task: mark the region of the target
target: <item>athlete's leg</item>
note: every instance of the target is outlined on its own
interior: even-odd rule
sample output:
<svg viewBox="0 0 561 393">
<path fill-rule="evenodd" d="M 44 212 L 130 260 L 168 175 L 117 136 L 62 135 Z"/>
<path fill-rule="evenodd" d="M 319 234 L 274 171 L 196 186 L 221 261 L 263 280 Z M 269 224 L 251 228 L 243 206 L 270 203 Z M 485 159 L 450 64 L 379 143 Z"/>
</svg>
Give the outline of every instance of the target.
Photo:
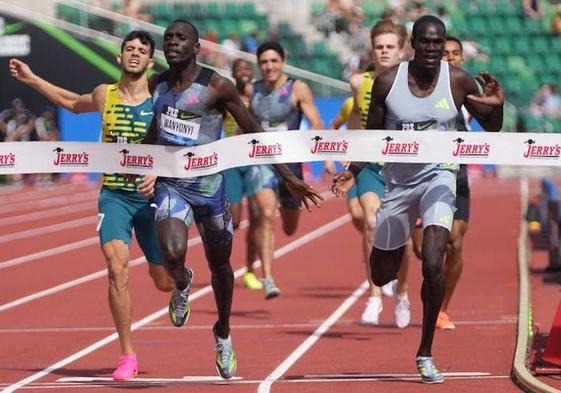
<svg viewBox="0 0 561 393">
<path fill-rule="evenodd" d="M 422 225 L 417 225 L 414 229 L 411 237 L 412 241 L 412 251 L 416 257 L 420 260 L 422 259 L 422 253 L 421 251 L 423 239 L 423 230 Z"/>
<path fill-rule="evenodd" d="M 131 338 L 131 332 L 132 310 L 128 284 L 129 280 L 129 245 L 131 240 L 133 217 L 135 206 L 127 199 L 128 193 L 102 188 L 98 203 L 100 218 L 98 225 L 101 246 L 107 264 L 109 285 L 108 290 L 108 299 L 110 309 L 119 338 L 122 355 L 134 355 L 134 351 Z M 134 377 L 132 369 L 118 378 L 126 379 Z M 124 371 L 120 367 L 115 371 Z"/>
<path fill-rule="evenodd" d="M 176 189 L 178 185 L 161 182 L 157 182 L 155 188 L 155 197 L 157 206 L 156 219 L 156 232 L 159 245 L 164 261 L 164 266 L 175 282 L 175 288 L 180 292 L 186 290 L 190 283 L 190 278 L 186 275 L 185 264 L 185 260 L 188 242 L 188 231 L 193 219 L 193 209 L 180 192 Z"/>
<path fill-rule="evenodd" d="M 297 210 L 290 208 L 282 207 L 281 205 L 280 211 L 282 222 L 282 226 L 283 230 L 286 235 L 293 235 L 296 231 L 298 226 L 300 215 L 301 210 Z"/>
<path fill-rule="evenodd" d="M 423 303 L 423 325 L 421 342 L 417 354 L 419 356 L 431 356 L 432 345 L 437 318 L 441 307 L 444 294 L 445 285 L 443 273 L 443 258 L 449 238 L 453 219 L 456 183 L 455 173 L 443 170 L 435 172 L 433 177 L 426 184 L 426 188 L 423 192 L 419 205 L 420 213 L 424 226 L 422 250 L 422 264 L 423 282 L 421 291 Z"/>
<path fill-rule="evenodd" d="M 441 309 L 443 312 L 447 312 L 450 301 L 463 269 L 463 257 L 462 252 L 464 236 L 468 228 L 468 223 L 463 220 L 454 220 L 450 237 L 449 245 L 445 265 L 445 275 L 446 285 L 444 297 Z"/>
<path fill-rule="evenodd" d="M 137 240 L 148 262 L 149 268 L 149 274 L 153 281 L 156 288 L 161 291 L 165 292 L 169 292 L 173 290 L 175 286 L 174 281 L 165 268 L 164 263 L 164 259 L 159 247 L 156 232 L 155 214 L 153 201 L 149 201 L 139 196 L 140 202 L 144 202 L 134 214 L 133 223 Z"/>
<path fill-rule="evenodd" d="M 281 181 L 279 187 L 280 211 L 282 222 L 283 231 L 289 236 L 294 234 L 298 226 L 302 205 L 302 199 L 294 198 Z M 288 164 L 290 169 L 298 178 L 303 179 L 302 164 L 298 163 Z"/>
<path fill-rule="evenodd" d="M 131 329 L 132 313 L 131 300 L 128 287 L 129 269 L 129 250 L 127 244 L 121 240 L 112 240 L 102 245 L 103 254 L 106 260 L 108 271 L 109 287 L 108 292 L 109 304 L 111 312 L 119 338 L 122 354 L 127 355 L 134 354 L 131 337 Z"/>
<path fill-rule="evenodd" d="M 364 224 L 362 232 L 363 246 L 363 251 L 366 273 L 369 283 L 370 297 L 381 297 L 381 291 L 379 287 L 375 286 L 371 279 L 372 275 L 370 267 L 370 254 L 373 246 L 372 243 L 376 227 L 376 212 L 381 204 L 379 197 L 373 192 L 366 192 L 359 196 L 360 207 L 362 208 L 364 220 L 363 219 Z"/>
<path fill-rule="evenodd" d="M 359 200 L 356 196 L 348 199 L 348 204 L 349 212 L 351 215 L 352 222 L 354 226 L 359 232 L 363 233 L 364 229 L 364 216 L 362 208 Z"/>
<path fill-rule="evenodd" d="M 253 230 L 255 249 L 261 259 L 264 279 L 272 279 L 272 266 L 274 250 L 274 221 L 277 202 L 277 198 L 274 190 L 270 188 L 263 188 L 255 193 L 252 198 L 252 202 L 258 212 L 255 221 L 255 230 Z"/>
<path fill-rule="evenodd" d="M 218 319 L 214 329 L 216 335 L 224 339 L 228 338 L 230 333 L 230 319 L 234 285 L 234 276 L 230 261 L 232 246 L 233 232 L 229 204 L 224 195 L 220 196 L 220 189 L 209 205 L 199 208 L 195 208 L 195 218 L 202 238 L 206 257 L 211 273 L 211 283 L 213 288 L 218 314 Z"/>
<path fill-rule="evenodd" d="M 241 220 L 241 206 L 243 190 L 243 185 L 242 174 L 243 168 L 233 168 L 223 171 L 226 193 L 231 205 L 231 212 L 233 225 L 234 231 L 239 227 Z"/>
<path fill-rule="evenodd" d="M 258 228 L 259 213 L 258 208 L 253 201 L 253 198 L 248 198 L 248 207 L 249 223 L 248 230 L 246 234 L 246 242 L 247 246 L 246 253 L 246 263 L 247 271 L 254 274 L 254 262 L 258 259 L 258 255 L 256 245 L 255 238 L 257 235 L 256 231 Z"/>
<path fill-rule="evenodd" d="M 421 295 L 423 303 L 423 321 L 422 336 L 417 356 L 432 356 L 431 352 L 436 322 L 444 294 L 444 289 L 445 285 L 442 270 L 443 257 L 450 233 L 447 228 L 437 225 L 430 225 L 424 229 L 422 249 L 422 266 L 423 282 L 421 291 Z"/>
</svg>

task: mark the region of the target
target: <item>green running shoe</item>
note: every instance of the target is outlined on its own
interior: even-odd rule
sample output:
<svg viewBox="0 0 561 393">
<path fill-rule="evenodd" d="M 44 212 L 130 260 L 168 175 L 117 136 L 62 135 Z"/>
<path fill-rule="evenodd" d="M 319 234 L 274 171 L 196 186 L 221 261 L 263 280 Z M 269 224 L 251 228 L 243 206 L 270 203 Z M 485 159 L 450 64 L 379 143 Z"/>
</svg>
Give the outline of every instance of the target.
<svg viewBox="0 0 561 393">
<path fill-rule="evenodd" d="M 173 325 L 177 327 L 181 327 L 185 325 L 189 317 L 190 313 L 190 309 L 188 301 L 189 294 L 192 281 L 193 277 L 193 271 L 189 268 L 185 267 L 185 273 L 188 281 L 187 287 L 183 290 L 174 289 L 170 300 L 168 309 L 170 318 Z"/>
<path fill-rule="evenodd" d="M 444 381 L 444 377 L 436 367 L 434 364 L 432 357 L 418 356 L 416 358 L 416 363 L 417 369 L 421 377 L 423 383 L 430 384 L 442 383 Z"/>
<path fill-rule="evenodd" d="M 213 329 L 214 336 L 216 343 L 216 368 L 222 378 L 226 379 L 230 379 L 235 376 L 237 368 L 237 360 L 236 355 L 233 348 L 231 336 L 225 339 L 219 337 L 216 333 L 215 326 Z"/>
</svg>

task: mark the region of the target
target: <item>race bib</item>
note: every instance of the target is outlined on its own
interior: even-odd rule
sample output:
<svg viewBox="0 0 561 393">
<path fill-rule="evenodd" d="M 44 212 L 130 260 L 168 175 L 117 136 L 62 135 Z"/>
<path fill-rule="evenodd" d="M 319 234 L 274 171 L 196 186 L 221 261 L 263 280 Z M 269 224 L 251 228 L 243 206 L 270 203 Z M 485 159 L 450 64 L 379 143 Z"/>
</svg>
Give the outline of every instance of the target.
<svg viewBox="0 0 561 393">
<path fill-rule="evenodd" d="M 160 123 L 160 129 L 165 132 L 179 137 L 196 141 L 198 137 L 200 129 L 201 116 L 189 113 L 185 111 L 165 105 L 161 114 Z"/>
<path fill-rule="evenodd" d="M 438 130 L 437 124 L 437 120 L 433 119 L 429 120 L 416 122 L 403 122 L 401 121 L 397 123 L 397 129 L 405 131 L 419 131 Z"/>
<path fill-rule="evenodd" d="M 268 132 L 271 131 L 288 131 L 288 126 L 286 122 L 282 122 L 276 121 L 278 122 L 272 121 L 264 121 L 260 123 L 262 124 L 261 125 L 264 130 Z"/>
</svg>

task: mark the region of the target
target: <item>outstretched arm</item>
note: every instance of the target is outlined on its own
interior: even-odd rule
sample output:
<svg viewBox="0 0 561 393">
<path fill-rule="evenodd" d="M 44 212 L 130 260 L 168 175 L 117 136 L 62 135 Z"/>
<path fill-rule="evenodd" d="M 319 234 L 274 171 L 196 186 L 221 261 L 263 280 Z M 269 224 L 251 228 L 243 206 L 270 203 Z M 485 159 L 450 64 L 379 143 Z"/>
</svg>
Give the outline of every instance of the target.
<svg viewBox="0 0 561 393">
<path fill-rule="evenodd" d="M 478 120 L 485 130 L 490 131 L 498 131 L 502 128 L 503 120 L 504 91 L 496 79 L 489 73 L 483 72 L 475 77 L 483 88 L 483 93 L 480 94 L 475 81 L 469 74 L 465 73 L 468 76 L 461 79 L 465 87 L 466 95 L 464 104 L 469 112 Z"/>
<path fill-rule="evenodd" d="M 218 101 L 222 103 L 225 109 L 230 112 L 243 132 L 247 133 L 264 132 L 263 128 L 258 124 L 242 101 L 234 85 L 228 80 L 216 74 L 210 82 L 218 95 Z M 296 197 L 301 197 L 306 208 L 310 210 L 309 201 L 318 206 L 322 198 L 314 189 L 298 178 L 292 173 L 286 164 L 274 164 L 273 166 L 282 178 L 292 195 Z"/>
<path fill-rule="evenodd" d="M 99 85 L 93 92 L 83 95 L 64 89 L 45 80 L 34 74 L 29 66 L 25 63 L 17 59 L 11 59 L 9 65 L 11 75 L 17 80 L 33 88 L 43 95 L 53 103 L 75 113 L 96 112 L 102 112 L 105 98 L 106 85 Z"/>
</svg>

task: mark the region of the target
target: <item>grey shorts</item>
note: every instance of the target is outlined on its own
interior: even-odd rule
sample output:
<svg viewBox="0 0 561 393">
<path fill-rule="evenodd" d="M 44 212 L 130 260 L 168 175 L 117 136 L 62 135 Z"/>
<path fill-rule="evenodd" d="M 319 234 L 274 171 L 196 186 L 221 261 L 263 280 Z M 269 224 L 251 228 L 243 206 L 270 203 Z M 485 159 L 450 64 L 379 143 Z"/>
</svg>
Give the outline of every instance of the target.
<svg viewBox="0 0 561 393">
<path fill-rule="evenodd" d="M 404 245 L 409 238 L 418 217 L 422 217 L 423 229 L 432 225 L 443 226 L 450 231 L 452 224 L 455 209 L 454 205 L 456 196 L 456 179 L 455 172 L 438 168 L 419 184 L 402 186 L 387 182 L 381 208 L 376 212 L 377 226 L 374 237 L 374 247 L 383 250 L 394 250 Z"/>
</svg>

